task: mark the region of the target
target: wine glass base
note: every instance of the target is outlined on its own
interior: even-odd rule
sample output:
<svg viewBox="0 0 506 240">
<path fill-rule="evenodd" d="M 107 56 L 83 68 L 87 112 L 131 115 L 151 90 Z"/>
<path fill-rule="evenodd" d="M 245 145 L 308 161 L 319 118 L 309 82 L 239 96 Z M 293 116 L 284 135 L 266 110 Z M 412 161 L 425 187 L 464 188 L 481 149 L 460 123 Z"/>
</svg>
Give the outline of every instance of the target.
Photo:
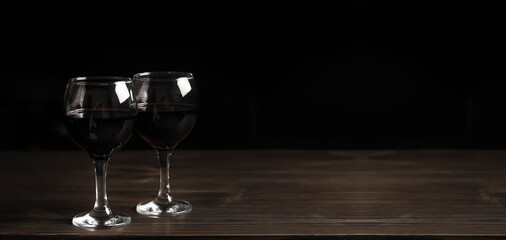
<svg viewBox="0 0 506 240">
<path fill-rule="evenodd" d="M 166 203 L 161 203 L 154 201 L 145 201 L 147 202 L 142 202 L 137 205 L 136 210 L 140 214 L 150 216 L 178 216 L 186 214 L 191 212 L 192 208 L 191 204 L 185 201 L 174 201 Z"/>
<path fill-rule="evenodd" d="M 91 216 L 90 213 L 82 213 L 75 216 L 72 221 L 73 225 L 81 228 L 98 229 L 117 227 L 123 226 L 128 224 L 132 221 L 129 215 L 119 213 L 112 216 L 98 217 Z"/>
</svg>

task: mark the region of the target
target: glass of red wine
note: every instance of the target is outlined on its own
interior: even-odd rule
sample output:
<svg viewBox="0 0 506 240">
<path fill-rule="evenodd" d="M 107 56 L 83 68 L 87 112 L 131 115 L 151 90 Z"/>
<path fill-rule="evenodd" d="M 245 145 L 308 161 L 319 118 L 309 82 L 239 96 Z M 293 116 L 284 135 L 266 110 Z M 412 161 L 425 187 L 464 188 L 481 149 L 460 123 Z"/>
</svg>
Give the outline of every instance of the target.
<svg viewBox="0 0 506 240">
<path fill-rule="evenodd" d="M 91 211 L 79 214 L 74 217 L 72 223 L 77 227 L 98 229 L 122 226 L 129 224 L 132 220 L 128 215 L 119 213 L 113 214 L 108 204 L 106 189 L 106 175 L 108 162 L 112 152 L 119 149 L 126 144 L 133 134 L 134 128 L 134 118 L 137 113 L 136 101 L 133 95 L 133 84 L 131 78 L 123 77 L 106 76 L 100 77 L 79 77 L 70 79 L 67 85 L 64 99 L 65 121 L 69 134 L 76 144 L 84 151 L 88 153 L 93 163 L 95 172 L 96 196 L 95 205 Z"/>
<path fill-rule="evenodd" d="M 136 118 L 136 132 L 148 143 L 156 150 L 160 164 L 160 185 L 158 195 L 154 200 L 139 203 L 136 208 L 137 212 L 143 215 L 152 216 L 177 216 L 189 213 L 192 209 L 191 204 L 185 201 L 173 199 L 170 193 L 169 174 L 169 167 L 172 154 L 178 143 L 186 137 L 192 130 L 196 122 L 196 110 L 198 103 L 198 94 L 196 85 L 192 74 L 184 72 L 146 72 L 144 73 L 138 73 L 133 76 L 136 98 L 138 105 L 138 115 Z"/>
</svg>

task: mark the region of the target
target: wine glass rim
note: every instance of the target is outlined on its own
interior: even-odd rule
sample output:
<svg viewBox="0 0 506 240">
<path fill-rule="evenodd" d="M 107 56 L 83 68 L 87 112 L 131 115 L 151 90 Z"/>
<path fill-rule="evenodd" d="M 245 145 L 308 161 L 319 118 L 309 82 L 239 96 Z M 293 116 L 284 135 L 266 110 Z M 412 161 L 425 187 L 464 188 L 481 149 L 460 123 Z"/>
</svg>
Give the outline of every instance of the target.
<svg viewBox="0 0 506 240">
<path fill-rule="evenodd" d="M 161 78 L 175 76 L 180 77 L 184 77 L 193 78 L 193 74 L 189 72 L 173 71 L 153 71 L 149 72 L 142 72 L 134 74 L 133 77 L 134 79 L 145 78 Z"/>
<path fill-rule="evenodd" d="M 108 82 L 127 81 L 125 82 L 131 81 L 131 78 L 127 77 L 117 76 L 82 76 L 80 77 L 75 77 L 70 79 L 71 82 L 85 81 L 102 82 Z"/>
</svg>

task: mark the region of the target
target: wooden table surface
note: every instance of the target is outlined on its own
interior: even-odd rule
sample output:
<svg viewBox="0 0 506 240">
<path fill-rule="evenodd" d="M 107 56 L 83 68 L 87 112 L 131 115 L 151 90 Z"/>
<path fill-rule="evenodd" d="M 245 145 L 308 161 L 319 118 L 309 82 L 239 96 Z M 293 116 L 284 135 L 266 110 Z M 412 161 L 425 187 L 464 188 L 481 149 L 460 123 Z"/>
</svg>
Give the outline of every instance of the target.
<svg viewBox="0 0 506 240">
<path fill-rule="evenodd" d="M 94 184 L 92 164 L 83 152 L 0 152 L 0 239 L 12 238 L 47 239 L 140 239 L 154 239 L 171 237 L 190 239 L 431 239 L 506 239 L 506 151 L 443 150 L 319 151 L 290 150 L 226 151 L 175 151 L 171 170 L 171 183 L 174 197 L 192 202 L 193 210 L 189 215 L 169 218 L 150 218 L 135 213 L 135 206 L 138 202 L 154 198 L 158 188 L 158 164 L 154 151 L 120 151 L 114 154 L 109 164 L 108 185 L 109 202 L 113 212 L 128 213 L 132 218 L 132 223 L 124 227 L 97 231 L 82 230 L 71 225 L 73 215 L 91 210 L 94 202 Z"/>
</svg>

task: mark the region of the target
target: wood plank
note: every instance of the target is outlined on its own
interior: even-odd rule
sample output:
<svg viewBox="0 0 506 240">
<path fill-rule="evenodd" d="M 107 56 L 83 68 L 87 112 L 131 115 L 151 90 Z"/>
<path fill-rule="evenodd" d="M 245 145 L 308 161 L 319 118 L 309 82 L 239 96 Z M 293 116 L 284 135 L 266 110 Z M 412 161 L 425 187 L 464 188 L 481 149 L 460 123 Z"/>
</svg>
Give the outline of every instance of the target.
<svg viewBox="0 0 506 240">
<path fill-rule="evenodd" d="M 158 185 L 158 164 L 152 151 L 121 151 L 114 154 L 109 165 L 108 184 L 109 201 L 113 211 L 126 213 L 132 216 L 133 224 L 120 228 L 97 231 L 87 231 L 71 226 L 71 219 L 75 214 L 90 210 L 94 200 L 93 172 L 91 163 L 84 153 L 75 151 L 61 152 L 0 152 L 1 165 L 0 172 L 0 238 L 38 238 L 45 239 L 98 238 L 179 237 L 209 239 L 227 238 L 232 239 L 262 238 L 271 239 L 499 239 L 506 239 L 506 151 L 437 150 L 325 151 L 285 150 L 175 151 L 170 175 L 174 197 L 192 202 L 194 209 L 189 215 L 173 218 L 148 218 L 135 213 L 135 204 L 155 197 Z"/>
</svg>

